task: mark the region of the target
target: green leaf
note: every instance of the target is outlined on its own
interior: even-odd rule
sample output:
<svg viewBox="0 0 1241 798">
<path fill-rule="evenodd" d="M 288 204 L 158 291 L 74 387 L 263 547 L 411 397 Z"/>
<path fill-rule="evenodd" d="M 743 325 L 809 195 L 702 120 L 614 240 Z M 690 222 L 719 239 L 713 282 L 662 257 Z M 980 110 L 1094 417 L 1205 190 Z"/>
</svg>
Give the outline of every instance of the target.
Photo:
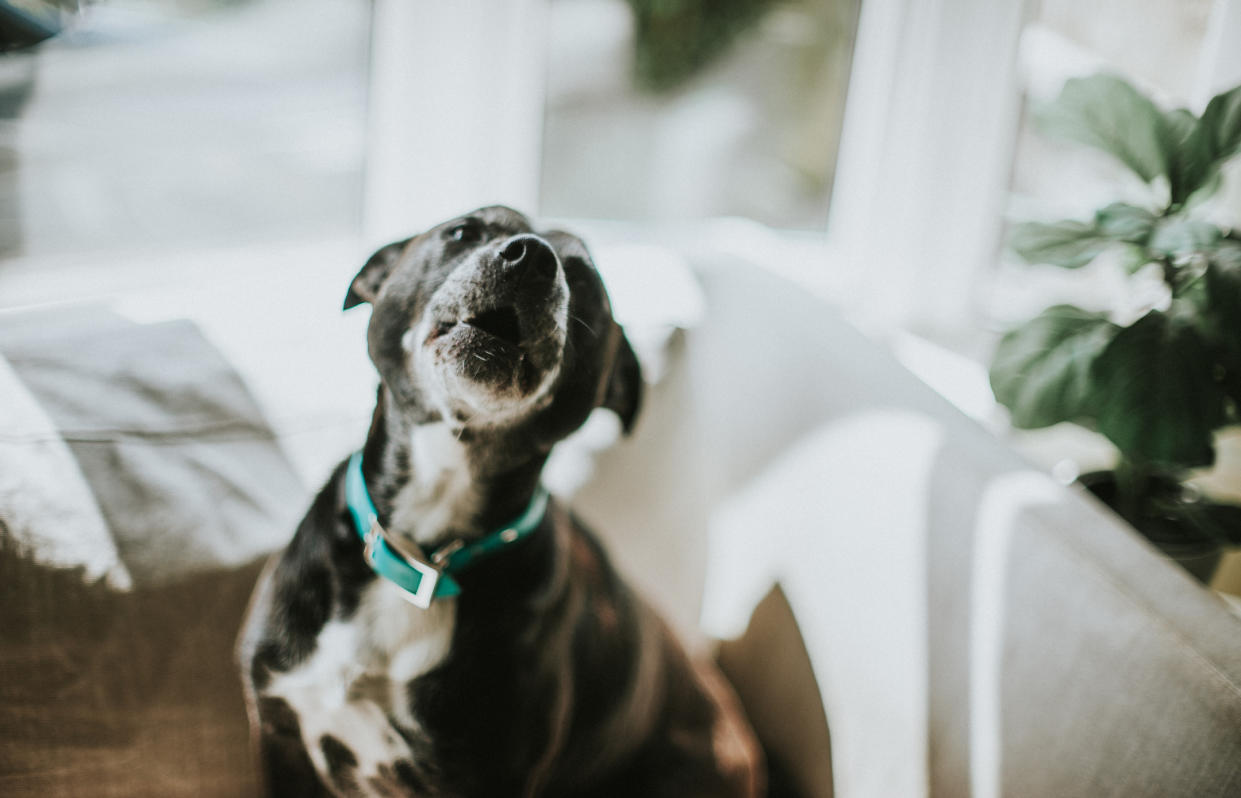
<svg viewBox="0 0 1241 798">
<path fill-rule="evenodd" d="M 1196 273 L 1186 269 L 1175 275 L 1171 293 L 1171 300 L 1166 311 L 1169 315 L 1186 318 L 1195 323 L 1209 340 L 1212 334 L 1204 323 L 1208 299 L 1205 283 L 1200 272 Z"/>
<path fill-rule="evenodd" d="M 1156 224 L 1157 217 L 1146 209 L 1124 203 L 1114 203 L 1096 212 L 1093 224 L 1070 220 L 1049 223 L 1027 222 L 1015 225 L 1009 239 L 1010 246 L 1020 256 L 1030 263 L 1044 263 L 1069 268 L 1079 268 L 1089 263 L 1103 251 L 1115 244 L 1145 244 Z"/>
<path fill-rule="evenodd" d="M 1096 213 L 1095 222 L 1095 231 L 1104 237 L 1119 241 L 1136 244 L 1144 243 L 1150 235 L 1156 221 L 1155 215 L 1146 209 L 1132 205 L 1118 202 L 1107 206 Z"/>
<path fill-rule="evenodd" d="M 1219 162 L 1227 159 L 1241 150 L 1241 85 L 1213 98 L 1208 104 L 1199 122 L 1204 140 L 1214 161 Z"/>
<path fill-rule="evenodd" d="M 1237 269 L 1241 269 L 1241 242 L 1232 237 L 1228 237 L 1221 241 L 1212 256 L 1212 260 L 1227 268 Z"/>
<path fill-rule="evenodd" d="M 1202 185 L 1188 197 L 1182 207 L 1188 209 L 1198 206 L 1218 193 L 1224 182 L 1219 168 L 1213 168 L 1209 172 Z"/>
<path fill-rule="evenodd" d="M 1200 315 L 1200 323 L 1209 339 L 1214 341 L 1220 352 L 1219 358 L 1222 369 L 1221 382 L 1223 389 L 1232 400 L 1234 415 L 1241 411 L 1241 252 L 1234 252 L 1235 260 L 1215 258 L 1208 265 L 1204 277 L 1206 300 L 1205 307 Z M 1241 250 L 1241 247 L 1221 249 L 1228 253 L 1230 249 Z"/>
<path fill-rule="evenodd" d="M 1065 421 L 1077 420 L 1088 415 L 1086 400 L 1091 391 L 1090 374 L 1091 364 L 1119 329 L 1102 314 L 1086 312 L 1072 306 L 1063 305 L 1050 308 L 1034 319 L 1004 336 L 997 349 L 990 370 L 990 381 L 997 400 L 1011 410 L 1012 422 L 1018 428 L 1039 428 Z"/>
<path fill-rule="evenodd" d="M 1208 222 L 1181 215 L 1174 215 L 1161 220 L 1156 226 L 1148 244 L 1150 250 L 1171 257 L 1212 250 L 1218 245 L 1222 237 L 1222 232 L 1217 226 Z"/>
<path fill-rule="evenodd" d="M 1166 154 L 1168 136 L 1164 116 L 1154 104 L 1121 78 L 1111 75 L 1096 75 L 1067 81 L 1058 98 L 1043 109 L 1039 116 L 1043 127 L 1048 133 L 1101 150 L 1117 158 L 1148 183 L 1168 171 Z"/>
<path fill-rule="evenodd" d="M 1207 185 L 1215 186 L 1211 179 L 1215 173 L 1216 162 L 1208 138 L 1196 117 L 1184 108 L 1164 113 L 1163 136 L 1171 205 L 1182 206 L 1189 197 Z"/>
<path fill-rule="evenodd" d="M 1067 268 L 1079 268 L 1087 264 L 1112 243 L 1109 239 L 1100 237 L 1094 226 L 1082 222 L 1066 220 L 1052 223 L 1027 222 L 1016 225 L 1010 236 L 1009 243 L 1013 250 L 1027 262 L 1051 264 Z"/>
<path fill-rule="evenodd" d="M 1207 295 L 1206 312 L 1221 340 L 1241 357 L 1241 264 L 1214 257 L 1207 267 L 1204 277 Z"/>
<path fill-rule="evenodd" d="M 1185 468 L 1210 465 L 1214 460 L 1212 433 L 1225 419 L 1225 395 L 1214 379 L 1214 364 L 1209 348 L 1193 325 L 1154 310 L 1129 327 L 1119 331 L 1095 361 L 1091 373 L 1092 393 L 1087 400 L 1095 410 L 1099 431 L 1108 437 L 1128 460 Z"/>
<path fill-rule="evenodd" d="M 1153 260 L 1152 254 L 1145 246 L 1129 245 L 1124 248 L 1117 264 L 1129 274 L 1135 274 L 1143 268 Z"/>
</svg>

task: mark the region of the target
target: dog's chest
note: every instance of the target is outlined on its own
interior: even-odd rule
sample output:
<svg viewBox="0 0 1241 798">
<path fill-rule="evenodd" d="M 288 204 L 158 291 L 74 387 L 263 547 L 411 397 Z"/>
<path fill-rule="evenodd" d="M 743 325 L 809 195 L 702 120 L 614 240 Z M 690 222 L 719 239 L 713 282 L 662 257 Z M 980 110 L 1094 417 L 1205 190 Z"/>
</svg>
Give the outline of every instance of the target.
<svg viewBox="0 0 1241 798">
<path fill-rule="evenodd" d="M 478 498 L 472 481 L 465 447 L 455 436 L 447 423 L 437 422 L 415 427 L 411 435 L 412 479 L 399 491 L 394 502 L 392 525 L 394 529 L 412 530 L 417 542 L 424 543 L 434 540 L 445 530 L 464 527 L 471 515 Z"/>
<path fill-rule="evenodd" d="M 356 613 L 348 619 L 332 619 L 320 631 L 313 654 L 292 670 L 274 678 L 263 694 L 284 700 L 297 714 L 303 740 L 312 762 L 327 781 L 331 781 L 345 750 L 352 756 L 350 779 L 360 785 L 371 784 L 379 795 L 399 763 L 409 764 L 412 756 L 406 737 L 421 733 L 414 708 L 409 703 L 408 683 L 436 666 L 449 651 L 455 624 L 455 601 L 440 601 L 423 611 L 408 604 L 394 585 L 380 578 L 366 588 Z"/>
</svg>

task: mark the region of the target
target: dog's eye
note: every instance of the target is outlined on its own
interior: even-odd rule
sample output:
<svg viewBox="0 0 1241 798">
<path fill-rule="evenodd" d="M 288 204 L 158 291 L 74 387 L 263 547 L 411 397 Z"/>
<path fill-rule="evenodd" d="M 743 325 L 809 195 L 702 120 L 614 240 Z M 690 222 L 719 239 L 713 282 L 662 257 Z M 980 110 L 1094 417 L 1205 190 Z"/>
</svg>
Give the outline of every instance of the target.
<svg viewBox="0 0 1241 798">
<path fill-rule="evenodd" d="M 450 228 L 447 233 L 447 237 L 454 241 L 466 243 L 476 241 L 481 237 L 481 232 L 477 224 L 471 223 L 463 223 Z"/>
</svg>

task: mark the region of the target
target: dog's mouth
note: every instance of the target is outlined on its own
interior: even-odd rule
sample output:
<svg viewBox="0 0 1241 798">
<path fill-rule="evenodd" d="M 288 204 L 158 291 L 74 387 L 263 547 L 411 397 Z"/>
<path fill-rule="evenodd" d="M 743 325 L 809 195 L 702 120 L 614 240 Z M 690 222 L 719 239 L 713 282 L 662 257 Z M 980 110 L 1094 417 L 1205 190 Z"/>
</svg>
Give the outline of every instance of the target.
<svg viewBox="0 0 1241 798">
<path fill-rule="evenodd" d="M 523 315 L 515 305 L 502 305 L 484 310 L 469 310 L 434 326 L 425 341 L 437 360 L 466 382 L 457 384 L 459 389 L 472 394 L 485 385 L 484 392 L 502 396 L 521 397 L 533 393 L 552 364 L 552 353 L 548 351 L 548 330 L 542 329 L 552 324 L 551 317 L 543 320 L 543 314 Z"/>
<path fill-rule="evenodd" d="M 463 323 L 472 327 L 496 339 L 516 347 L 520 347 L 522 343 L 522 333 L 520 319 L 514 306 L 507 306 L 483 312 L 465 319 Z"/>
<path fill-rule="evenodd" d="M 445 343 L 459 354 L 468 354 L 470 350 L 482 348 L 490 352 L 519 356 L 523 354 L 523 343 L 525 339 L 519 314 L 514 306 L 502 306 L 440 323 L 433 328 L 425 341 L 427 345 Z"/>
</svg>

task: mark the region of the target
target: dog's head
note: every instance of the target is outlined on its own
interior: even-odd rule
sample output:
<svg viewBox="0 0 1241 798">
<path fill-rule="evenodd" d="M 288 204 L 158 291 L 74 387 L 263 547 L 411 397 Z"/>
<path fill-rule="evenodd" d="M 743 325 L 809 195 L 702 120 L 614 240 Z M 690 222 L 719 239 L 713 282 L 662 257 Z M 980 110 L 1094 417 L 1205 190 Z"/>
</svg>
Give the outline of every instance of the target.
<svg viewBox="0 0 1241 798">
<path fill-rule="evenodd" d="M 343 305 L 347 309 L 365 301 L 374 307 L 368 330 L 368 350 L 395 408 L 415 424 L 444 420 L 457 432 L 520 431 L 526 444 L 544 451 L 582 424 L 593 408 L 603 406 L 616 411 L 626 432 L 632 427 L 639 406 L 642 384 L 638 363 L 619 326 L 613 320 L 609 300 L 584 243 L 564 232 L 535 233 L 527 217 L 504 206 L 483 208 L 376 251 L 353 280 Z"/>
</svg>

